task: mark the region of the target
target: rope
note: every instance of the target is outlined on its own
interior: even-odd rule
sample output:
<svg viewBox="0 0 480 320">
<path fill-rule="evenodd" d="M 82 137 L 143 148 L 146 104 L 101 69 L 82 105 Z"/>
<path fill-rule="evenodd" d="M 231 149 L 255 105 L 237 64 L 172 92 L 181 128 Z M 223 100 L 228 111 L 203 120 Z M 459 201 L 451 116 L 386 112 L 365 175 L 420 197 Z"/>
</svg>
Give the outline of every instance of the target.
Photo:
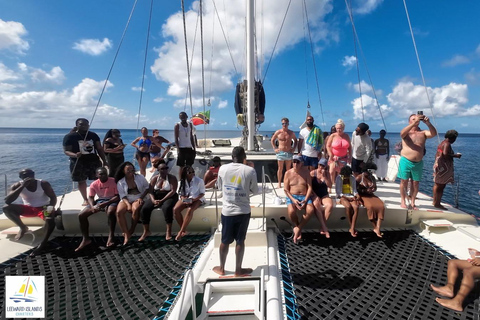
<svg viewBox="0 0 480 320">
<path fill-rule="evenodd" d="M 90 132 L 90 128 L 93 122 L 100 103 L 104 93 L 107 85 L 114 66 L 125 37 L 127 31 L 132 17 L 136 7 L 138 0 L 135 0 L 124 29 L 118 46 L 116 51 L 111 65 L 100 94 L 94 111 L 89 123 L 91 123 L 85 135 L 85 139 L 87 137 L 89 132 Z M 78 159 L 77 157 L 75 163 L 71 172 L 71 178 L 73 178 L 73 174 L 75 170 L 78 163 Z M 57 208 L 60 209 L 60 206 Z"/>
<path fill-rule="evenodd" d="M 199 12 L 200 20 L 200 26 L 201 48 L 201 59 L 202 85 L 202 92 L 203 110 L 204 114 L 206 113 L 205 100 L 205 85 L 204 64 L 204 55 L 203 34 L 203 0 L 200 0 Z M 206 124 L 204 121 L 204 141 L 206 142 Z M 206 152 L 207 148 L 206 144 L 205 142 L 204 144 L 204 149 Z M 193 117 L 193 113 L 192 111 L 192 115 Z"/>
<path fill-rule="evenodd" d="M 407 5 L 405 0 L 403 0 L 405 10 L 408 23 L 411 35 L 414 48 L 417 60 L 418 65 L 422 80 L 426 95 L 432 115 L 433 120 L 435 127 L 437 126 L 436 121 L 433 110 L 433 106 L 429 95 L 424 76 L 418 52 L 414 35 L 409 16 Z M 437 138 L 439 143 L 441 142 L 440 139 L 439 135 L 437 133 Z"/>
<path fill-rule="evenodd" d="M 197 13 L 197 20 L 196 22 L 194 35 L 192 49 L 191 55 L 190 68 L 189 66 L 190 73 L 192 72 L 193 64 L 194 59 L 193 59 L 195 51 L 196 43 L 196 38 L 198 29 L 199 21 L 199 16 Z M 187 86 L 186 94 L 185 94 L 184 113 L 186 110 L 188 97 L 190 92 Z M 193 111 L 192 102 L 190 106 L 191 106 L 190 110 L 193 116 Z"/>
<path fill-rule="evenodd" d="M 325 129 L 327 129 L 324 117 L 322 101 L 321 102 L 321 97 L 320 93 L 318 75 L 317 70 L 314 53 L 313 44 L 311 33 L 311 30 L 309 24 L 308 12 L 307 11 L 306 4 L 305 0 L 303 1 L 304 5 L 304 9 L 307 22 L 307 27 L 308 31 L 311 50 L 313 64 L 314 68 L 316 83 L 317 93 L 318 95 L 322 118 L 322 123 Z"/>
<path fill-rule="evenodd" d="M 360 102 L 361 102 L 362 118 L 363 122 L 365 122 L 365 117 L 363 101 L 362 94 L 361 82 L 359 66 L 358 60 L 357 47 L 357 36 L 352 12 L 350 6 L 347 1 L 348 0 L 345 0 L 346 5 L 350 20 L 352 25 L 352 29 L 353 35 L 355 56 L 356 60 L 357 78 L 359 88 Z"/>
<path fill-rule="evenodd" d="M 186 57 L 187 71 L 188 85 L 188 89 L 190 101 L 191 108 L 192 108 L 193 102 L 192 103 L 191 83 L 190 68 L 188 54 L 187 32 L 186 26 L 185 9 L 184 4 L 184 0 L 181 0 L 182 13 L 183 17 L 184 36 L 185 46 Z M 193 113 L 193 108 L 192 111 Z"/>
<path fill-rule="evenodd" d="M 292 0 L 290 0 L 286 9 L 284 17 L 276 39 L 274 47 L 272 50 L 272 52 L 263 78 L 262 83 L 265 84 L 265 80 L 269 69 L 269 67 L 273 58 L 277 44 L 286 19 L 288 13 Z"/>
<path fill-rule="evenodd" d="M 238 73 L 233 57 L 226 34 L 219 16 L 217 8 L 215 2 L 215 0 L 212 0 L 215 10 L 223 35 L 229 52 L 233 66 L 235 70 L 235 73 L 238 74 Z M 183 2 L 183 0 L 182 0 L 182 4 Z"/>
</svg>

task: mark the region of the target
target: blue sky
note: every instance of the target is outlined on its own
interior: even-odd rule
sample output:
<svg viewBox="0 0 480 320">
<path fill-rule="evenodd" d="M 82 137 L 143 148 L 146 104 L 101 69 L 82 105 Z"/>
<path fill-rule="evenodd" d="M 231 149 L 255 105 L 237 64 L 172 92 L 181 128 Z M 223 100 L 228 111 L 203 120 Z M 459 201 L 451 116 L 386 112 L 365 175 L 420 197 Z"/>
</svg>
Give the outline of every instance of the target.
<svg viewBox="0 0 480 320">
<path fill-rule="evenodd" d="M 480 133 L 480 36 L 479 1 L 460 2 L 431 0 L 406 0 L 427 88 L 423 86 L 403 3 L 399 0 L 351 0 L 352 12 L 361 47 L 357 44 L 359 68 L 357 72 L 352 28 L 344 1 L 320 0 L 306 0 L 322 107 L 319 102 L 310 45 L 305 39 L 305 22 L 301 0 L 292 0 L 268 73 L 264 74 L 289 2 L 285 0 L 266 0 L 257 2 L 257 52 L 267 98 L 266 119 L 259 130 L 279 129 L 282 116 L 290 118 L 291 128 L 295 129 L 304 121 L 308 100 L 317 124 L 327 129 L 341 117 L 351 132 L 364 118 L 374 132 L 384 128 L 378 107 L 382 110 L 387 131 L 398 132 L 405 126 L 409 114 L 422 109 L 427 116 L 433 115 L 425 92 L 428 91 L 437 127 L 442 132 L 451 129 L 471 133 Z M 47 0 L 0 1 L 0 127 L 71 127 L 78 116 L 91 119 L 133 5 L 134 0 Z M 171 129 L 186 105 L 190 116 L 190 101 L 185 102 L 187 84 L 184 36 L 180 0 L 156 1 L 154 5 L 139 126 L 151 128 Z M 235 85 L 245 73 L 244 24 L 245 0 L 204 0 L 203 34 L 204 44 L 205 99 L 211 101 L 211 122 L 209 129 L 220 130 L 236 129 L 236 121 L 233 106 Z M 93 128 L 136 128 L 150 5 L 150 1 L 139 0 L 94 120 Z M 185 1 L 189 57 L 193 57 L 191 74 L 194 112 L 203 111 L 200 34 L 197 26 L 199 1 Z M 359 93 L 358 72 L 361 80 L 362 98 Z M 372 90 L 372 83 L 378 99 L 378 105 Z M 196 27 L 197 37 L 193 46 Z"/>
</svg>

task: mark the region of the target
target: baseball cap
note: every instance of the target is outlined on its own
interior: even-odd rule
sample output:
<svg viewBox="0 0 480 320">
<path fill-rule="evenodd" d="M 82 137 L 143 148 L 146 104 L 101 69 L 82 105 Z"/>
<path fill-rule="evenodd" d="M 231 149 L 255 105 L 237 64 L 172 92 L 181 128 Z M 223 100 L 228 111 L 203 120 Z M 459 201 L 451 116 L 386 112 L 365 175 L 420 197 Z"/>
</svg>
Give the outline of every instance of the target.
<svg viewBox="0 0 480 320">
<path fill-rule="evenodd" d="M 326 167 L 328 163 L 328 161 L 324 158 L 323 158 L 319 160 L 318 164 L 323 166 Z"/>
<path fill-rule="evenodd" d="M 293 160 L 297 160 L 303 163 L 303 157 L 298 155 L 294 155 L 293 158 Z"/>
</svg>

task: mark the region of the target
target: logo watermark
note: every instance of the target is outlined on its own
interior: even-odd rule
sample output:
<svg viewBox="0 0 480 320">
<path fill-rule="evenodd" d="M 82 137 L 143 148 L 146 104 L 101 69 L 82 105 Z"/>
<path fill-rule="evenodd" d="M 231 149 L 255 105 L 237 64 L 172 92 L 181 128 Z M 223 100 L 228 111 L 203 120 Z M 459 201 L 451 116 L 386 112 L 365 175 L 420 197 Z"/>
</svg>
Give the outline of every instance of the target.
<svg viewBox="0 0 480 320">
<path fill-rule="evenodd" d="M 5 314 L 6 318 L 45 318 L 45 276 L 5 276 Z"/>
</svg>

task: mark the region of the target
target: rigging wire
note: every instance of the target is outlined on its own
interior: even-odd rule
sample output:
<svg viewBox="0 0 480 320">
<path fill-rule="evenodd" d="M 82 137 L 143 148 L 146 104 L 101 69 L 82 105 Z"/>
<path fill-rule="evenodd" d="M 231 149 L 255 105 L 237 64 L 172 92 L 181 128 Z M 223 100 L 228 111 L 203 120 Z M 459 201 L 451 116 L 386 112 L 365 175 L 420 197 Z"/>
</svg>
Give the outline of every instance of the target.
<svg viewBox="0 0 480 320">
<path fill-rule="evenodd" d="M 214 39 L 215 37 L 215 19 L 213 16 L 212 21 L 212 37 L 211 54 L 210 67 L 209 86 L 209 92 L 208 97 L 209 97 L 208 101 L 207 106 L 211 107 L 211 101 L 210 101 L 212 94 L 212 84 L 213 64 L 213 56 L 215 45 Z"/>
<path fill-rule="evenodd" d="M 437 126 L 435 116 L 433 110 L 433 106 L 429 95 L 427 86 L 426 85 L 422 67 L 421 64 L 418 52 L 414 35 L 408 11 L 407 5 L 405 0 L 403 0 L 405 10 L 408 23 L 411 35 L 414 48 L 417 60 L 418 65 L 422 80 L 426 95 L 432 115 L 435 127 Z M 438 134 L 437 133 L 437 137 L 439 144 L 440 142 L 440 138 Z"/>
<path fill-rule="evenodd" d="M 359 89 L 360 101 L 361 105 L 362 117 L 363 122 L 365 122 L 365 114 L 363 101 L 362 92 L 361 81 L 359 65 L 358 58 L 356 35 L 356 31 L 355 31 L 353 15 L 351 8 L 347 1 L 348 0 L 345 0 L 347 6 L 347 10 L 351 21 L 353 37 L 356 67 L 357 71 L 357 78 Z"/>
<path fill-rule="evenodd" d="M 187 69 L 188 87 L 190 103 L 193 113 L 193 106 L 192 108 L 193 103 L 192 101 L 191 82 L 190 67 L 189 63 L 188 50 L 187 36 L 186 23 L 185 13 L 184 0 L 181 0 L 182 13 L 183 17 L 184 37 L 185 45 L 186 59 Z"/>
<path fill-rule="evenodd" d="M 226 43 L 234 69 L 235 69 L 235 73 L 238 74 L 238 70 L 237 70 L 229 44 L 229 42 L 221 21 L 219 15 L 215 2 L 215 0 L 212 0 L 215 10 L 218 20 L 220 24 L 221 29 Z M 183 0 L 182 0 L 182 4 L 183 2 Z"/>
<path fill-rule="evenodd" d="M 323 107 L 321 98 L 319 85 L 318 74 L 316 65 L 312 39 L 311 32 L 306 4 L 306 0 L 303 1 L 304 5 L 304 8 L 307 25 L 311 49 L 312 58 L 315 75 L 317 91 L 322 118 L 322 123 L 325 129 L 327 128 L 324 117 Z"/>
<path fill-rule="evenodd" d="M 382 120 L 383 125 L 386 130 L 387 128 L 379 102 L 373 82 L 367 65 L 366 60 L 360 40 L 357 33 L 355 25 L 352 18 L 351 22 L 354 31 L 354 35 L 359 48 L 362 59 L 367 75 L 370 84 L 372 88 L 372 92 L 375 98 L 375 101 Z M 347 2 L 345 1 L 348 10 L 350 11 L 350 8 Z"/>
<path fill-rule="evenodd" d="M 304 15 L 305 9 L 305 4 L 303 1 L 303 7 L 304 11 L 302 13 L 303 26 L 304 36 L 305 41 L 304 42 L 304 58 L 306 82 L 307 96 L 307 109 L 311 108 L 310 107 L 309 98 L 309 84 L 308 75 L 307 56 L 307 37 L 306 30 L 305 13 Z"/>
<path fill-rule="evenodd" d="M 274 55 L 276 47 L 278 43 L 279 38 L 281 34 L 285 21 L 290 7 L 292 0 L 290 0 L 286 9 L 285 14 L 280 27 L 279 32 L 276 39 L 269 61 L 265 70 L 264 77 L 263 75 L 262 83 L 265 84 L 266 75 L 267 75 L 269 68 L 270 65 Z"/>
<path fill-rule="evenodd" d="M 201 49 L 201 63 L 202 85 L 202 95 L 203 109 L 204 115 L 206 111 L 205 102 L 205 84 L 204 63 L 204 57 L 203 26 L 203 0 L 200 0 L 199 12 L 200 20 L 200 27 Z M 206 124 L 204 120 L 204 140 L 206 141 Z M 204 145 L 205 151 L 206 153 L 206 143 Z M 193 115 L 193 110 L 192 112 L 192 117 Z"/>
<path fill-rule="evenodd" d="M 153 0 L 151 0 L 150 11 L 149 16 L 149 20 L 147 29 L 147 33 L 145 50 L 143 67 L 142 78 L 140 94 L 137 121 L 137 127 L 136 129 L 138 133 L 138 131 L 140 119 L 141 110 L 143 97 L 145 74 L 146 67 L 148 54 L 149 41 L 151 26 L 152 15 L 153 9 Z"/>
<path fill-rule="evenodd" d="M 196 44 L 196 38 L 198 29 L 199 21 L 199 16 L 197 12 L 197 18 L 196 22 L 192 48 L 190 62 L 190 74 L 192 71 Z M 185 94 L 184 111 L 185 112 L 186 110 L 189 92 L 188 88 L 188 86 Z M 191 104 L 191 111 L 193 114 L 193 108 Z"/>
</svg>

